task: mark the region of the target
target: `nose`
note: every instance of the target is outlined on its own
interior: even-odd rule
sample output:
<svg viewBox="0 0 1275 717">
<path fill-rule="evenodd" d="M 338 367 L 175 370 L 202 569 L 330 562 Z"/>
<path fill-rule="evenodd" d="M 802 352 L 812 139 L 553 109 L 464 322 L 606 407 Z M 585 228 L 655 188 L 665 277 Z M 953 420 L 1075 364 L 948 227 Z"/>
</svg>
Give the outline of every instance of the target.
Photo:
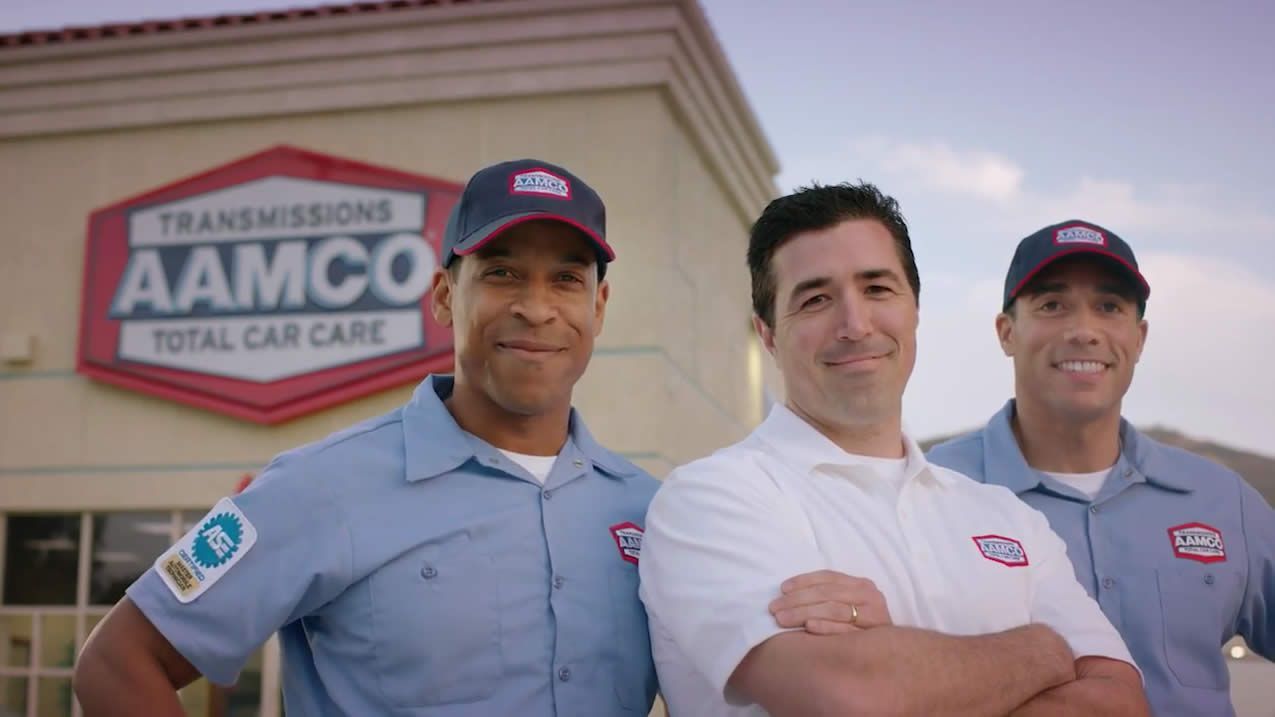
<svg viewBox="0 0 1275 717">
<path fill-rule="evenodd" d="M 846 341 L 859 341 L 872 333 L 872 325 L 869 306 L 867 301 L 857 293 L 847 292 L 845 299 L 841 302 L 839 318 L 838 339 Z"/>
<path fill-rule="evenodd" d="M 1077 345 L 1098 345 L 1100 337 L 1092 310 L 1083 310 L 1075 313 L 1075 317 L 1067 328 L 1064 337 L 1067 342 Z"/>
<path fill-rule="evenodd" d="M 553 322 L 557 315 L 557 309 L 552 296 L 552 289 L 543 281 L 527 281 L 517 294 L 510 306 L 510 310 L 513 315 L 532 325 L 543 325 Z"/>
</svg>

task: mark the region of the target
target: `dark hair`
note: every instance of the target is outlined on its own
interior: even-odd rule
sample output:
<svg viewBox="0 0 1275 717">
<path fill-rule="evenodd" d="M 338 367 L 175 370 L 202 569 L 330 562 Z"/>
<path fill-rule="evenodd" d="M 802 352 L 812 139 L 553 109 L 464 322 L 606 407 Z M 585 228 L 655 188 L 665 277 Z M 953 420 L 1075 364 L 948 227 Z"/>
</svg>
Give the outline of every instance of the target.
<svg viewBox="0 0 1275 717">
<path fill-rule="evenodd" d="M 892 236 L 909 285 L 919 303 L 920 280 L 906 224 L 896 200 L 882 193 L 876 186 L 861 181 L 857 184 L 846 183 L 800 187 L 793 193 L 771 201 L 751 228 L 748 252 L 748 263 L 751 275 L 753 309 L 766 325 L 773 328 L 776 297 L 776 282 L 771 267 L 772 257 L 780 246 L 797 234 L 829 228 L 848 220 L 869 219 L 880 221 Z"/>
</svg>

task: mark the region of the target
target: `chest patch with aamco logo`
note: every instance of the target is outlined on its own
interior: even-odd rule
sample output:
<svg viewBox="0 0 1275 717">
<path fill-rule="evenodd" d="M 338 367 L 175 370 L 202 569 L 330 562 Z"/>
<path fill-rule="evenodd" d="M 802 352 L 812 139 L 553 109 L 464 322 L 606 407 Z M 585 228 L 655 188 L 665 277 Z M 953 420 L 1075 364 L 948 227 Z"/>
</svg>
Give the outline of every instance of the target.
<svg viewBox="0 0 1275 717">
<path fill-rule="evenodd" d="M 1193 522 L 1169 528 L 1168 533 L 1174 554 L 1176 558 L 1193 560 L 1204 563 L 1222 562 L 1226 560 L 1225 546 L 1221 532 L 1211 526 L 1197 522 Z"/>
<path fill-rule="evenodd" d="M 971 537 L 984 557 L 988 560 L 1012 567 L 1021 567 L 1029 565 L 1028 557 L 1021 543 L 1014 539 L 996 535 L 984 535 Z"/>
<path fill-rule="evenodd" d="M 630 521 L 610 526 L 610 531 L 616 543 L 622 559 L 636 565 L 639 561 L 644 530 Z"/>
</svg>

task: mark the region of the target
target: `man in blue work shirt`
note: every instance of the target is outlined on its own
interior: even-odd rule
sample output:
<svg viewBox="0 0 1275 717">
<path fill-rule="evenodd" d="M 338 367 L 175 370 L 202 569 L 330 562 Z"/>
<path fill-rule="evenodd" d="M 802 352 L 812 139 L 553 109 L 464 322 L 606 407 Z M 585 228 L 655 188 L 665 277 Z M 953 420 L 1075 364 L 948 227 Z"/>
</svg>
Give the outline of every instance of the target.
<svg viewBox="0 0 1275 717">
<path fill-rule="evenodd" d="M 657 691 L 644 610 L 637 596 L 638 564 L 645 510 L 658 482 L 595 441 L 571 405 L 572 389 L 587 366 L 610 292 L 603 275 L 614 254 L 605 238 L 605 207 L 595 191 L 567 170 L 545 162 L 522 160 L 486 167 L 471 178 L 450 218 L 431 294 L 433 316 L 455 334 L 455 375 L 427 377 L 406 406 L 276 458 L 244 493 L 222 501 L 135 583 L 89 639 L 77 665 L 74 686 L 87 715 L 182 715 L 175 690 L 202 675 L 218 684 L 232 684 L 249 656 L 277 630 L 284 655 L 283 688 L 288 713 L 298 715 L 647 715 Z"/>
<path fill-rule="evenodd" d="M 996 327 L 1001 346 L 1014 363 L 1015 395 L 980 431 L 933 447 L 927 458 L 982 481 L 1006 486 L 1047 516 L 1052 527 L 1066 542 L 1077 576 L 1124 638 L 1145 679 L 1148 698 L 1156 715 L 1234 715 L 1221 645 L 1239 633 L 1256 652 L 1275 660 L 1275 512 L 1238 474 L 1197 455 L 1153 441 L 1121 418 L 1121 404 L 1144 346 L 1148 326 L 1143 316 L 1150 289 L 1129 246 L 1112 232 L 1089 222 L 1069 221 L 1044 228 L 1021 241 L 1010 265 Z"/>
</svg>

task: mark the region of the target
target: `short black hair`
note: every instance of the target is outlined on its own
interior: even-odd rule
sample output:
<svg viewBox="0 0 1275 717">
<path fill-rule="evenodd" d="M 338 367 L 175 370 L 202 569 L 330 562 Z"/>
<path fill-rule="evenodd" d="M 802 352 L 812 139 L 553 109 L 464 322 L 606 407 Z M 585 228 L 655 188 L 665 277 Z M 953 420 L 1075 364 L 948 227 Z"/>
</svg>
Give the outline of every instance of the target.
<svg viewBox="0 0 1275 717">
<path fill-rule="evenodd" d="M 829 185 L 813 184 L 771 201 L 751 228 L 748 252 L 748 263 L 751 275 L 753 311 L 767 326 L 773 328 L 777 286 L 771 267 L 772 257 L 780 246 L 797 234 L 830 228 L 848 220 L 869 219 L 880 221 L 891 234 L 908 282 L 918 303 L 921 285 L 906 222 L 896 200 L 884 194 L 873 184 L 861 182 Z"/>
</svg>

